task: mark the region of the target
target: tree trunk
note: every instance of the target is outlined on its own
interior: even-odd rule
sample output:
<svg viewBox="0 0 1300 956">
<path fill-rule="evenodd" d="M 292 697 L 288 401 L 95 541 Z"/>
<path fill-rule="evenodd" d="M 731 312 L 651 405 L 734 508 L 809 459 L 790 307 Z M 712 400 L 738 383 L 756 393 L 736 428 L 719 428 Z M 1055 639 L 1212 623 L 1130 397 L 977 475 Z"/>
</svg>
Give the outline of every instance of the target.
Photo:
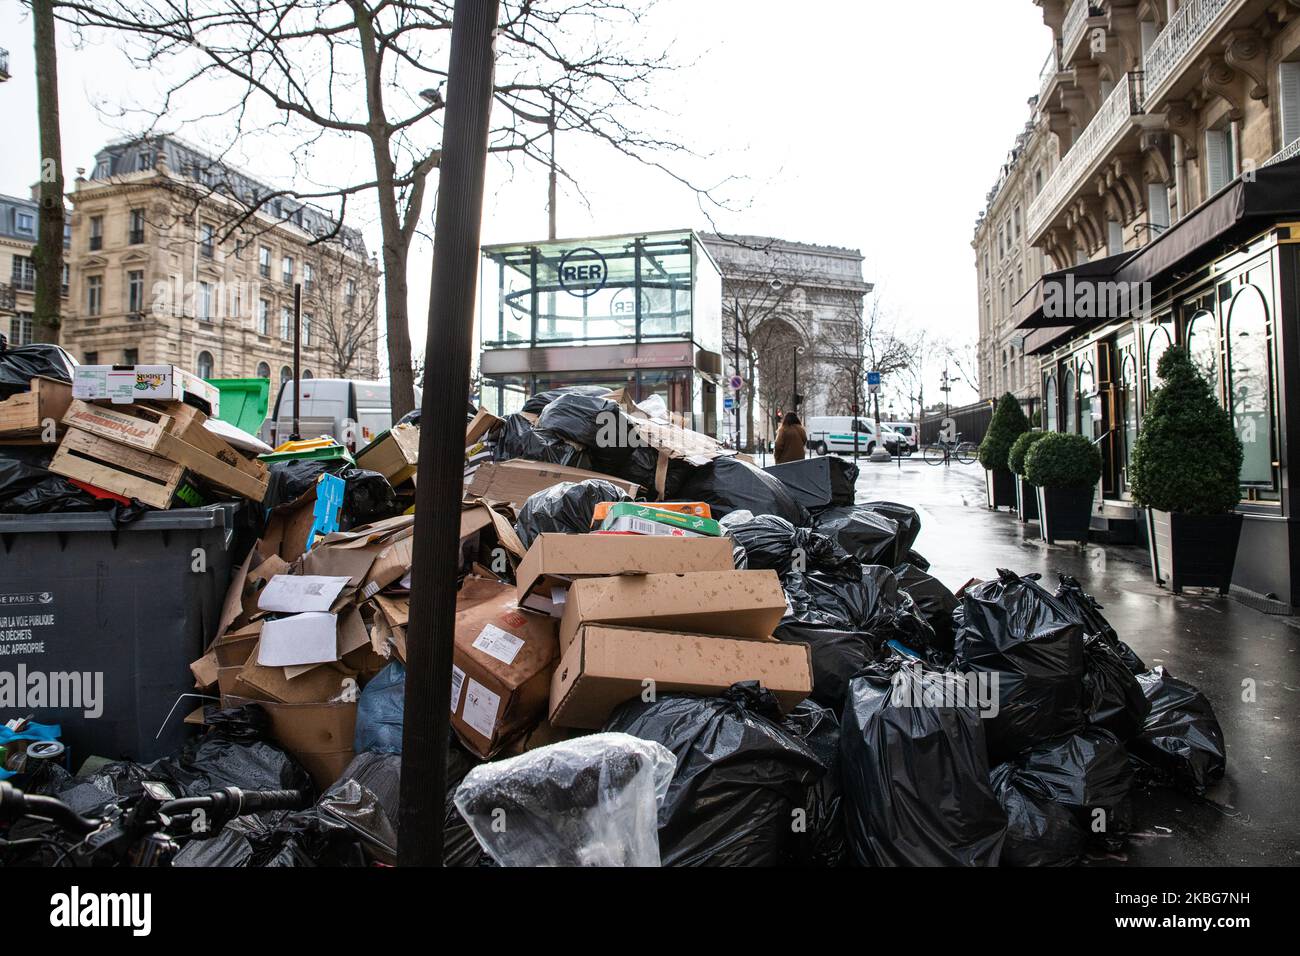
<svg viewBox="0 0 1300 956">
<path fill-rule="evenodd" d="M 755 395 L 756 387 L 755 382 L 756 360 L 751 352 L 746 357 L 746 380 L 744 384 L 746 396 L 746 446 L 745 451 L 752 453 L 755 448 L 754 419 Z"/>
<path fill-rule="evenodd" d="M 41 342 L 58 342 L 60 327 L 63 266 L 64 205 L 63 200 L 64 183 L 61 162 L 61 144 L 58 97 L 56 45 L 53 0 L 33 0 L 34 42 L 37 86 L 39 139 L 41 162 L 38 240 L 32 254 L 35 270 L 33 338 Z"/>
</svg>

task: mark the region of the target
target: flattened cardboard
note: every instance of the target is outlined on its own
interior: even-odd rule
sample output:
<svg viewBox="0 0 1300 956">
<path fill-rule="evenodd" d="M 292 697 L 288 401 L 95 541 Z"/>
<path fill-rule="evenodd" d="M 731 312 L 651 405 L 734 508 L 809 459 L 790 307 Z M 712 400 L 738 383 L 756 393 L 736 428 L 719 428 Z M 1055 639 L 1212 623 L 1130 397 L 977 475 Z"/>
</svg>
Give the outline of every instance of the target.
<svg viewBox="0 0 1300 956">
<path fill-rule="evenodd" d="M 241 694 L 251 698 L 288 703 L 315 703 L 327 701 L 340 696 L 346 689 L 345 681 L 355 680 L 355 675 L 340 663 L 331 663 L 312 668 L 295 678 L 288 678 L 283 667 L 264 667 L 257 664 L 258 650 L 256 645 L 237 677 L 236 687 Z"/>
<path fill-rule="evenodd" d="M 686 692 L 708 695 L 721 693 L 738 681 L 757 680 L 775 695 L 783 713 L 787 713 L 812 692 L 811 650 L 807 645 L 722 638 L 714 636 L 589 625 L 580 629 L 552 676 L 549 720 L 554 726 L 599 729 L 618 705 L 641 696 L 652 681 L 655 693 Z"/>
<path fill-rule="evenodd" d="M 773 641 L 772 633 L 786 611 L 786 601 L 775 570 L 732 570 L 577 579 L 569 588 L 560 627 L 561 653 L 566 652 L 581 625 L 592 623 L 723 636 L 760 641 Z"/>
<path fill-rule="evenodd" d="M 670 573 L 735 570 L 731 540 L 726 538 L 636 537 L 609 535 L 543 533 L 536 538 L 516 570 L 517 600 L 521 606 L 545 610 L 529 601 L 535 592 L 547 604 L 553 604 L 551 588 L 567 588 L 574 579 L 630 574 Z M 559 606 L 557 616 L 563 612 L 563 606 Z"/>
<path fill-rule="evenodd" d="M 574 482 L 589 479 L 603 479 L 626 491 L 634 499 L 641 490 L 637 484 L 603 474 L 565 466 L 516 459 L 504 462 L 484 462 L 478 467 L 467 489 L 469 495 L 490 501 L 508 503 L 517 510 L 534 493 L 562 482 Z"/>
</svg>

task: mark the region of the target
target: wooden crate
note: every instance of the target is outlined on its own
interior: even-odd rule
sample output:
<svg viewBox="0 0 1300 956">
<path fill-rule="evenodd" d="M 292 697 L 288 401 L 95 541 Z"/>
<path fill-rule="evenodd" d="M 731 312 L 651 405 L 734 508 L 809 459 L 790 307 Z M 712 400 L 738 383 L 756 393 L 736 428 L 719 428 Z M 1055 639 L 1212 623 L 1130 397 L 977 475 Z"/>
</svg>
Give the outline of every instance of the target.
<svg viewBox="0 0 1300 956">
<path fill-rule="evenodd" d="M 49 465 L 49 471 L 82 481 L 116 494 L 135 499 L 159 509 L 169 508 L 175 491 L 185 476 L 185 466 L 153 454 L 73 428 L 69 428 Z"/>
<path fill-rule="evenodd" d="M 63 420 L 69 428 L 107 440 L 124 447 L 141 451 L 185 468 L 221 489 L 258 502 L 265 497 L 269 473 L 264 463 L 243 456 L 220 437 L 203 427 L 207 416 L 197 408 L 180 403 L 143 403 L 112 407 L 73 400 Z"/>
<path fill-rule="evenodd" d="M 30 391 L 18 393 L 0 402 L 0 438 L 38 437 L 44 429 L 44 422 L 50 420 L 60 423 L 72 400 L 71 384 L 44 377 L 33 377 L 30 381 Z"/>
</svg>

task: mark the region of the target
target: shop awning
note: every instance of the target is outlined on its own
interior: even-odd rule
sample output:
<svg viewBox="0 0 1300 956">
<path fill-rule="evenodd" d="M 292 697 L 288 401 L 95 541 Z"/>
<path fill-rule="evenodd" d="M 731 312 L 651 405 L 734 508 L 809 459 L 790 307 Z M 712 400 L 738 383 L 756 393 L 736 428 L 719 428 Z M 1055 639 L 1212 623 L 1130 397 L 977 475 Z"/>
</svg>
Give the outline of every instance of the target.
<svg viewBox="0 0 1300 956">
<path fill-rule="evenodd" d="M 1063 294 L 1068 288 L 1072 302 L 1074 293 L 1086 285 L 1112 280 L 1116 270 L 1136 253 L 1128 252 L 1084 263 L 1066 269 L 1044 274 L 1012 307 L 1012 322 L 1017 329 L 1027 330 L 1061 326 L 1066 315 L 1052 314 L 1052 309 L 1048 308 L 1054 295 Z"/>
</svg>

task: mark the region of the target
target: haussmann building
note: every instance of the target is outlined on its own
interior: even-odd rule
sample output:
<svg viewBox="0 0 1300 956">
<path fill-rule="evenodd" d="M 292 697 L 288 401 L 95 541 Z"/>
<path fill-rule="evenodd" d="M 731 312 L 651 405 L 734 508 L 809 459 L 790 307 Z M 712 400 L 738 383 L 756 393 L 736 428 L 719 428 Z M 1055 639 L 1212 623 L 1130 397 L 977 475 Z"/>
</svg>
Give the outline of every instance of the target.
<svg viewBox="0 0 1300 956">
<path fill-rule="evenodd" d="M 489 410 L 501 415 L 519 410 L 528 395 L 560 387 L 586 384 L 626 389 L 638 403 L 658 396 L 678 422 L 716 438 L 722 413 L 721 278 L 718 267 L 694 231 L 680 230 L 625 235 L 484 246 L 480 292 L 482 403 Z"/>
</svg>

